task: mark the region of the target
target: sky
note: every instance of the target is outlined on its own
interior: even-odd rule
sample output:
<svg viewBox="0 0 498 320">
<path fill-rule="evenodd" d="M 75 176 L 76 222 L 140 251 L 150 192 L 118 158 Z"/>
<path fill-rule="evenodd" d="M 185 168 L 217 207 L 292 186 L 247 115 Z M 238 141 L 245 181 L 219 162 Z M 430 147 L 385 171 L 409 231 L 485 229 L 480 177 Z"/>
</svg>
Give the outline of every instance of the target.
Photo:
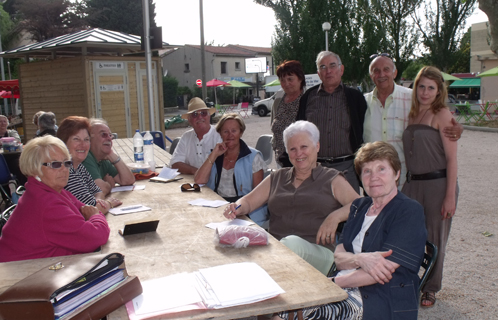
<svg viewBox="0 0 498 320">
<path fill-rule="evenodd" d="M 203 0 L 204 32 L 204 37 L 206 44 L 214 41 L 214 45 L 222 45 L 235 44 L 251 46 L 270 47 L 276 23 L 273 10 L 255 3 L 251 0 Z M 156 8 L 156 25 L 162 26 L 163 36 L 163 41 L 173 45 L 195 44 L 199 46 L 200 42 L 199 0 L 155 0 Z M 487 16 L 477 8 L 474 14 L 467 20 L 467 28 L 473 23 L 488 21 Z"/>
<path fill-rule="evenodd" d="M 213 40 L 215 45 L 237 44 L 250 46 L 271 47 L 271 41 L 276 22 L 273 10 L 255 3 L 251 0 L 203 0 L 204 34 L 205 42 L 210 44 Z M 193 44 L 200 45 L 199 0 L 155 0 L 156 24 L 162 26 L 163 36 L 163 41 L 174 45 Z"/>
</svg>

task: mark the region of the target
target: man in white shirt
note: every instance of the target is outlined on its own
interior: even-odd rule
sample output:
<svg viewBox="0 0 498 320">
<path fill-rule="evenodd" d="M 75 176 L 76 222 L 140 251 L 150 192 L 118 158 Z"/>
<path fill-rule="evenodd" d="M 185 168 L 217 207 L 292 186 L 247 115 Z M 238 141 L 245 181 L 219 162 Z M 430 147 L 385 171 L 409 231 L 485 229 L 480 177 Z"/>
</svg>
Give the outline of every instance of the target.
<svg viewBox="0 0 498 320">
<path fill-rule="evenodd" d="M 376 87 L 372 92 L 365 94 L 365 99 L 367 103 L 367 110 L 365 116 L 363 137 L 365 142 L 383 141 L 391 143 L 398 153 L 402 166 L 399 184 L 400 190 L 406 179 L 406 169 L 402 138 L 403 133 L 408 124 L 412 98 L 412 89 L 407 88 L 395 84 L 394 79 L 397 75 L 397 71 L 394 62 L 390 59 L 389 54 L 383 53 L 379 55 L 375 54 L 370 57 L 373 59 L 369 67 L 370 76 Z M 459 139 L 463 131 L 463 127 L 453 119 L 453 126 L 444 128 L 443 130 L 446 136 L 455 141 Z"/>
<path fill-rule="evenodd" d="M 216 145 L 223 141 L 214 127 L 210 125 L 210 116 L 215 112 L 215 108 L 208 108 L 202 99 L 196 97 L 191 99 L 188 105 L 188 112 L 181 117 L 188 120 L 193 129 L 188 131 L 183 134 L 176 148 L 170 161 L 170 168 L 177 169 L 184 174 L 194 174 L 197 170 L 204 162 Z"/>
</svg>

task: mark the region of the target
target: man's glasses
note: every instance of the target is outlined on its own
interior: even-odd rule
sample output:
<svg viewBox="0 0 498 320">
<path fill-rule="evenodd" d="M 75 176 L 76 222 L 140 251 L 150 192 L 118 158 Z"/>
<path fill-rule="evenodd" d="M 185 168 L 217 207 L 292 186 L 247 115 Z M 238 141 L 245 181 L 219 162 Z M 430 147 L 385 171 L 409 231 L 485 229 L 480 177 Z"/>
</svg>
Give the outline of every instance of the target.
<svg viewBox="0 0 498 320">
<path fill-rule="evenodd" d="M 195 184 L 186 183 L 181 185 L 181 191 L 184 192 L 200 192 L 200 186 L 198 184 L 194 183 Z"/>
<path fill-rule="evenodd" d="M 325 65 L 320 65 L 319 67 L 320 71 L 327 71 L 325 70 L 330 69 L 332 70 L 340 66 L 341 64 L 332 63 L 327 66 Z"/>
<path fill-rule="evenodd" d="M 390 54 L 388 53 L 378 53 L 380 54 L 375 53 L 377 54 L 372 54 L 370 57 L 370 59 L 373 59 L 379 57 L 379 56 L 384 57 L 390 57 Z"/>
<path fill-rule="evenodd" d="M 54 161 L 46 163 L 42 163 L 43 166 L 45 166 L 49 167 L 53 169 L 58 169 L 62 167 L 63 164 L 66 168 L 71 168 L 73 164 L 74 163 L 70 160 L 65 160 L 67 161 Z"/>
<path fill-rule="evenodd" d="M 102 132 L 101 131 L 100 136 L 104 139 L 110 138 L 112 141 L 114 138 L 114 137 L 112 133 Z"/>
<path fill-rule="evenodd" d="M 199 111 L 201 112 L 194 111 L 196 112 L 192 112 L 190 115 L 194 118 L 197 118 L 199 116 L 206 117 L 208 115 L 208 111 Z"/>
</svg>

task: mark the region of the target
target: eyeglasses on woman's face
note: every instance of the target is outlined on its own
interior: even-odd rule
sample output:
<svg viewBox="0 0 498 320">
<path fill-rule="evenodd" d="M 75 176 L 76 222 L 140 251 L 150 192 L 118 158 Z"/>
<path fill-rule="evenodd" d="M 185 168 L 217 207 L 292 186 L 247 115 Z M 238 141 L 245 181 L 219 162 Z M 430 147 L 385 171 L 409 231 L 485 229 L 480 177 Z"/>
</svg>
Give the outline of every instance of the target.
<svg viewBox="0 0 498 320">
<path fill-rule="evenodd" d="M 49 167 L 53 169 L 58 169 L 62 167 L 64 164 L 64 167 L 69 168 L 71 168 L 73 163 L 71 160 L 68 160 L 64 161 L 55 161 L 44 163 L 41 164 L 44 166 L 45 166 Z"/>
</svg>

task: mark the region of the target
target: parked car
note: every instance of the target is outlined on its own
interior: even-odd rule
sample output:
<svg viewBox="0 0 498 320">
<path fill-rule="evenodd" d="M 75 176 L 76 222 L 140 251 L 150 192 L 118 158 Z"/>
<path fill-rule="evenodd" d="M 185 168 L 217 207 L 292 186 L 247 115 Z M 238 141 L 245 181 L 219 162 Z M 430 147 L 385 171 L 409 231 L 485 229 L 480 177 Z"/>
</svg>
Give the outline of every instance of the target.
<svg viewBox="0 0 498 320">
<path fill-rule="evenodd" d="M 257 114 L 261 117 L 265 117 L 267 114 L 271 112 L 271 110 L 276 94 L 274 94 L 269 98 L 265 99 L 255 102 L 253 108 L 252 107 L 253 114 Z"/>
</svg>

